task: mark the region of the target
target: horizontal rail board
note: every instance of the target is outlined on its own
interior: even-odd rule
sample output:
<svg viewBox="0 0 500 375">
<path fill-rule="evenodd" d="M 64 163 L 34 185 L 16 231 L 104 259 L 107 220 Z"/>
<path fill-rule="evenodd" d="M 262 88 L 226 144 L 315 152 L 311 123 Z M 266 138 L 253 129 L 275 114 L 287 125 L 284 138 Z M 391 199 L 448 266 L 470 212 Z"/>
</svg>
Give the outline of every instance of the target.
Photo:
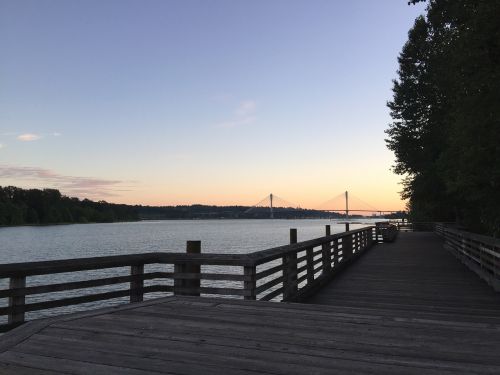
<svg viewBox="0 0 500 375">
<path fill-rule="evenodd" d="M 217 273 L 206 273 L 200 272 L 202 273 L 168 273 L 169 277 L 171 278 L 189 280 L 210 280 L 217 281 L 215 280 L 226 281 L 251 281 L 253 277 L 242 275 L 233 274 Z"/>
<path fill-rule="evenodd" d="M 283 287 L 282 287 L 275 290 L 260 298 L 259 300 L 265 301 L 269 301 L 283 293 Z"/>
<path fill-rule="evenodd" d="M 323 269 L 323 265 L 322 263 L 320 264 L 316 267 L 314 269 L 314 273 L 316 273 L 322 270 Z"/>
<path fill-rule="evenodd" d="M 297 275 L 301 273 L 302 272 L 306 271 L 308 269 L 308 265 L 306 264 L 298 268 L 297 269 L 296 275 L 297 273 Z"/>
<path fill-rule="evenodd" d="M 41 275 L 103 269 L 125 267 L 136 265 L 153 264 L 185 264 L 208 265 L 229 265 L 241 266 L 254 264 L 253 260 L 249 258 L 247 254 L 196 254 L 174 253 L 147 253 L 145 254 L 134 254 L 130 255 L 98 257 L 48 261 L 6 264 L 0 265 L 0 278 Z"/>
<path fill-rule="evenodd" d="M 267 290 L 283 282 L 284 278 L 283 276 L 277 278 L 267 282 L 256 288 L 256 293 L 259 294 L 266 290 Z"/>
<path fill-rule="evenodd" d="M 314 260 L 312 263 L 313 266 L 317 265 L 318 263 L 322 263 L 323 259 L 321 258 L 317 258 L 319 259 Z"/>
<path fill-rule="evenodd" d="M 258 272 L 256 275 L 256 279 L 258 280 L 269 276 L 275 273 L 279 272 L 283 270 L 283 264 L 280 264 L 280 265 L 272 267 L 266 270 Z"/>
<path fill-rule="evenodd" d="M 41 294 L 71 290 L 102 286 L 113 285 L 124 283 L 137 280 L 149 280 L 170 277 L 171 273 L 156 272 L 147 274 L 130 276 L 131 275 L 105 278 L 91 280 L 79 281 L 45 285 L 11 289 L 4 290 L 0 290 L 0 298 L 4 298 L 8 297 Z"/>
<path fill-rule="evenodd" d="M 8 289 L 0 290 L 0 298 L 5 298 L 10 297 L 49 293 L 87 288 L 120 284 L 134 281 L 160 279 L 167 279 L 204 280 L 239 281 L 251 281 L 251 276 L 228 274 L 202 273 L 199 274 L 191 273 L 155 272 L 139 275 L 132 275 L 111 277 L 91 280 L 79 281 L 45 285 L 22 288 Z"/>
<path fill-rule="evenodd" d="M 91 270 L 123 267 L 127 267 L 132 265 L 149 264 L 158 263 L 162 253 L 148 253 L 144 254 L 138 254 L 114 256 L 83 258 L 60 260 L 6 264 L 0 265 L 0 278 L 23 276 L 29 276 L 62 273 Z"/>
<path fill-rule="evenodd" d="M 249 291 L 244 289 L 228 288 L 204 287 L 173 287 L 172 291 L 183 293 L 193 294 L 195 293 L 199 294 L 199 293 L 219 295 L 242 296 L 246 296 L 250 295 Z"/>
<path fill-rule="evenodd" d="M 297 283 L 299 284 L 304 281 L 307 280 L 308 276 L 309 275 L 304 275 L 302 276 L 297 279 Z"/>
<path fill-rule="evenodd" d="M 315 250 L 313 253 L 313 257 L 320 256 L 322 255 L 322 251 L 324 250 L 320 249 L 317 249 L 319 250 Z"/>
<path fill-rule="evenodd" d="M 308 257 L 307 253 L 306 255 L 304 255 L 300 257 L 297 258 L 297 263 L 301 263 L 302 262 L 307 261 Z"/>
<path fill-rule="evenodd" d="M 117 291 L 113 291 L 79 296 L 53 300 L 49 301 L 32 303 L 11 307 L 0 307 L 0 315 L 4 315 L 10 313 L 18 313 L 35 311 L 68 306 L 91 302 L 106 300 L 123 297 L 129 297 L 131 290 L 119 290 Z M 173 291 L 173 286 L 154 285 L 141 288 L 142 293 L 160 292 Z"/>
</svg>

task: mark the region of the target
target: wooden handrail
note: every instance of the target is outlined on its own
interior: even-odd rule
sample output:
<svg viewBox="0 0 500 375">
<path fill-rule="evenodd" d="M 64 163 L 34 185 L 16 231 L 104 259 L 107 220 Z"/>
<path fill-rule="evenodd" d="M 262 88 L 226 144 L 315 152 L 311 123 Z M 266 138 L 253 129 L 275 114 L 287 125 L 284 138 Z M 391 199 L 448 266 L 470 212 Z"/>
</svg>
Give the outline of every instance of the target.
<svg viewBox="0 0 500 375">
<path fill-rule="evenodd" d="M 123 267 L 142 264 L 171 264 L 178 263 L 212 265 L 251 265 L 254 261 L 249 258 L 247 254 L 218 254 L 214 253 L 208 254 L 165 253 L 160 252 L 152 253 L 137 254 L 110 256 L 68 259 L 60 260 L 32 262 L 16 263 L 4 264 L 0 265 L 0 278 L 20 276 L 29 276 L 71 272 L 100 269 Z"/>
<path fill-rule="evenodd" d="M 85 303 L 127 297 L 131 303 L 142 301 L 146 293 L 170 293 L 184 295 L 212 294 L 250 299 L 267 300 L 299 301 L 312 293 L 363 252 L 377 242 L 377 232 L 373 226 L 331 235 L 328 225 L 324 237 L 296 243 L 296 232 L 291 233 L 291 244 L 248 254 L 165 253 L 161 252 L 34 262 L 4 264 L 0 266 L 0 279 L 9 279 L 9 288 L 0 290 L 0 298 L 8 298 L 8 305 L 0 308 L 0 315 L 8 316 L 7 324 L 0 325 L 0 330 L 7 330 L 25 322 L 25 312 L 36 311 Z M 117 269 L 127 267 L 129 274 L 98 277 L 80 281 L 68 281 L 56 283 L 26 283 L 33 277 L 55 274 L 85 271 Z M 55 292 L 86 290 L 90 288 L 107 287 L 115 285 L 113 289 L 92 290 L 86 294 L 78 295 L 73 292 L 58 299 L 45 296 Z M 152 265 L 170 265 L 173 272 L 167 270 L 146 272 L 145 267 Z M 26 296 L 41 296 L 42 298 L 26 301 Z M 128 286 L 124 289 L 114 289 L 123 284 Z M 225 282 L 222 287 L 212 282 Z M 202 271 L 199 266 L 218 266 L 210 268 L 205 267 Z M 210 284 L 199 282 L 210 280 Z M 144 285 L 147 279 L 150 285 Z"/>
<path fill-rule="evenodd" d="M 451 252 L 469 268 L 476 273 L 495 289 L 496 291 L 500 291 L 500 239 L 476 234 L 461 230 L 442 223 L 435 223 L 435 232 L 444 238 L 445 244 L 445 248 Z"/>
<path fill-rule="evenodd" d="M 344 238 L 347 238 L 355 234 L 365 230 L 373 230 L 375 226 L 370 226 L 363 228 L 339 233 L 314 239 L 308 240 L 294 244 L 280 246 L 247 254 L 255 263 L 257 265 L 277 259 L 287 254 L 301 251 L 318 246 L 320 246 L 325 243 Z"/>
</svg>

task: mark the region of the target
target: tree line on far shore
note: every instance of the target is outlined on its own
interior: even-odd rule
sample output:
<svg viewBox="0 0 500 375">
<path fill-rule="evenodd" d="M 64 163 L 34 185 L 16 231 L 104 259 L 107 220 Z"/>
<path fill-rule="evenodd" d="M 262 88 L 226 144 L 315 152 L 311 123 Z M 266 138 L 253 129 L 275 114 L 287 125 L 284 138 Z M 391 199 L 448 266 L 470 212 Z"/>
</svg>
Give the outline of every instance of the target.
<svg viewBox="0 0 500 375">
<path fill-rule="evenodd" d="M 270 218 L 270 207 L 264 207 L 232 206 L 220 206 L 196 204 L 192 205 L 166 206 L 136 206 L 141 219 L 153 220 L 158 219 L 160 220 L 165 219 L 266 219 Z M 288 207 L 275 207 L 273 210 L 273 217 L 277 219 L 292 219 L 315 218 L 340 218 L 344 216 L 337 213 L 330 213 L 322 211 Z"/>
<path fill-rule="evenodd" d="M 393 120 L 387 132 L 388 147 L 396 154 L 395 172 L 404 176 L 404 187 L 402 197 L 409 200 L 410 217 L 414 221 L 454 221 L 469 230 L 500 237 L 500 0 L 481 1 L 475 0 L 428 0 L 426 14 L 417 18 L 399 57 L 398 79 L 394 83 L 394 96 L 389 106 Z M 415 3 L 425 0 L 411 0 Z"/>
<path fill-rule="evenodd" d="M 0 225 L 50 224 L 63 223 L 113 222 L 118 221 L 130 221 L 139 219 L 137 211 L 133 206 L 118 204 L 113 204 L 102 201 L 96 202 L 86 199 L 71 198 L 63 195 L 56 189 L 24 189 L 11 186 L 0 187 Z"/>
<path fill-rule="evenodd" d="M 270 209 L 266 207 L 255 207 L 246 212 L 251 207 L 245 206 L 219 206 L 207 205 L 151 206 L 116 204 L 100 201 L 96 202 L 86 199 L 71 198 L 63 195 L 56 189 L 26 189 L 10 186 L 0 187 L 0 226 L 70 223 L 94 223 L 147 220 L 190 219 L 266 219 L 270 217 Z M 344 218 L 344 214 L 297 208 L 283 208 L 277 207 L 272 211 L 276 219 L 330 218 L 339 219 Z M 404 212 L 392 214 L 390 218 L 400 218 L 405 216 Z M 362 216 L 350 215 L 350 219 Z"/>
</svg>

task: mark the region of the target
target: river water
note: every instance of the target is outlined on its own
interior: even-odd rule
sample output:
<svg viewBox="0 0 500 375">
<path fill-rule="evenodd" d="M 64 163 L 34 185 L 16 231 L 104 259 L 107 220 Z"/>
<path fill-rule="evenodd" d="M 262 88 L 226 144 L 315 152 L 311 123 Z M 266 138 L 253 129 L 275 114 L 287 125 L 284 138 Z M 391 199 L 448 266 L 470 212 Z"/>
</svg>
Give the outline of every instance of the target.
<svg viewBox="0 0 500 375">
<path fill-rule="evenodd" d="M 345 225 L 334 221 L 317 219 L 285 220 L 275 220 L 175 220 L 117 223 L 11 227 L 0 228 L 0 264 L 6 263 L 116 255 L 162 251 L 169 252 L 184 252 L 186 240 L 202 240 L 202 252 L 211 253 L 247 253 L 287 244 L 289 240 L 289 228 L 298 228 L 298 242 L 324 236 L 326 224 L 331 225 L 332 234 L 344 231 Z M 373 224 L 375 220 L 363 219 L 349 226 L 354 229 Z"/>
<path fill-rule="evenodd" d="M 345 231 L 345 225 L 335 221 L 318 219 L 284 220 L 275 220 L 184 220 L 150 221 L 121 223 L 10 227 L 0 228 L 0 264 L 100 256 L 153 252 L 185 252 L 186 240 L 201 240 L 203 253 L 249 253 L 289 243 L 289 228 L 296 228 L 298 232 L 298 242 L 325 236 L 325 225 L 331 225 L 331 234 Z M 28 277 L 27 286 L 83 280 L 93 278 L 116 276 L 121 274 L 125 275 L 130 272 L 128 268 L 120 269 L 113 269 L 76 272 L 42 276 Z M 26 314 L 28 319 L 105 306 L 116 303 L 126 302 L 126 297 L 112 301 L 98 302 L 31 313 Z M 27 296 L 27 303 L 76 296 L 91 292 L 96 293 L 113 290 L 122 287 L 119 285 L 94 288 L 90 291 L 78 290 L 53 293 L 46 295 Z M 374 224 L 375 219 L 361 219 L 350 225 L 351 230 Z M 164 265 L 146 266 L 146 272 L 159 270 L 168 271 Z M 8 279 L 0 280 L 0 288 L 8 287 Z M 160 295 L 149 295 L 150 299 Z M 8 302 L 4 298 L 2 306 Z M 0 324 L 5 320 L 0 318 Z"/>
</svg>

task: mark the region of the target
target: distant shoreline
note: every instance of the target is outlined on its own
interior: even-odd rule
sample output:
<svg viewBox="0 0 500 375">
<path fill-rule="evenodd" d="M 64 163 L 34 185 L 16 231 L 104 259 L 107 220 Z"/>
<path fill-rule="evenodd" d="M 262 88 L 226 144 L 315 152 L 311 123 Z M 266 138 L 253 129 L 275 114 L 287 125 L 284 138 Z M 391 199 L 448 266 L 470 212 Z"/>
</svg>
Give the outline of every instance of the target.
<svg viewBox="0 0 500 375">
<path fill-rule="evenodd" d="M 176 206 L 150 206 L 119 204 L 67 197 L 63 195 L 57 189 L 24 189 L 12 186 L 0 187 L 0 227 L 60 225 L 94 223 L 134 222 L 148 220 L 210 220 L 279 219 L 344 219 L 345 215 L 338 212 L 330 212 L 322 210 L 293 207 L 257 206 L 240 206 L 236 205 L 222 206 L 196 204 Z M 366 217 L 363 215 L 355 215 L 351 213 L 349 219 L 360 219 Z M 387 215 L 387 219 L 401 217 L 402 213 Z"/>
<path fill-rule="evenodd" d="M 268 220 L 328 220 L 332 221 L 345 220 L 345 218 L 300 217 L 302 218 L 226 218 L 178 218 L 152 219 L 126 220 L 107 222 L 73 222 L 53 223 L 31 224 L 4 225 L 0 225 L 0 229 L 5 228 L 28 227 L 40 227 L 57 226 L 76 225 L 99 224 L 133 223 L 159 221 L 207 221 L 230 220 L 257 220 L 261 221 Z M 388 218 L 372 217 L 354 217 L 349 219 L 351 224 L 363 224 L 355 221 L 370 219 L 376 219 L 389 220 Z"/>
<path fill-rule="evenodd" d="M 25 227 L 38 227 L 53 226 L 76 225 L 83 224 L 81 225 L 90 224 L 111 224 L 116 223 L 135 222 L 144 221 L 142 220 L 121 220 L 123 221 L 101 222 L 71 222 L 49 223 L 40 223 L 36 224 L 32 223 L 23 224 L 1 225 L 0 224 L 0 229 L 2 228 Z"/>
</svg>

